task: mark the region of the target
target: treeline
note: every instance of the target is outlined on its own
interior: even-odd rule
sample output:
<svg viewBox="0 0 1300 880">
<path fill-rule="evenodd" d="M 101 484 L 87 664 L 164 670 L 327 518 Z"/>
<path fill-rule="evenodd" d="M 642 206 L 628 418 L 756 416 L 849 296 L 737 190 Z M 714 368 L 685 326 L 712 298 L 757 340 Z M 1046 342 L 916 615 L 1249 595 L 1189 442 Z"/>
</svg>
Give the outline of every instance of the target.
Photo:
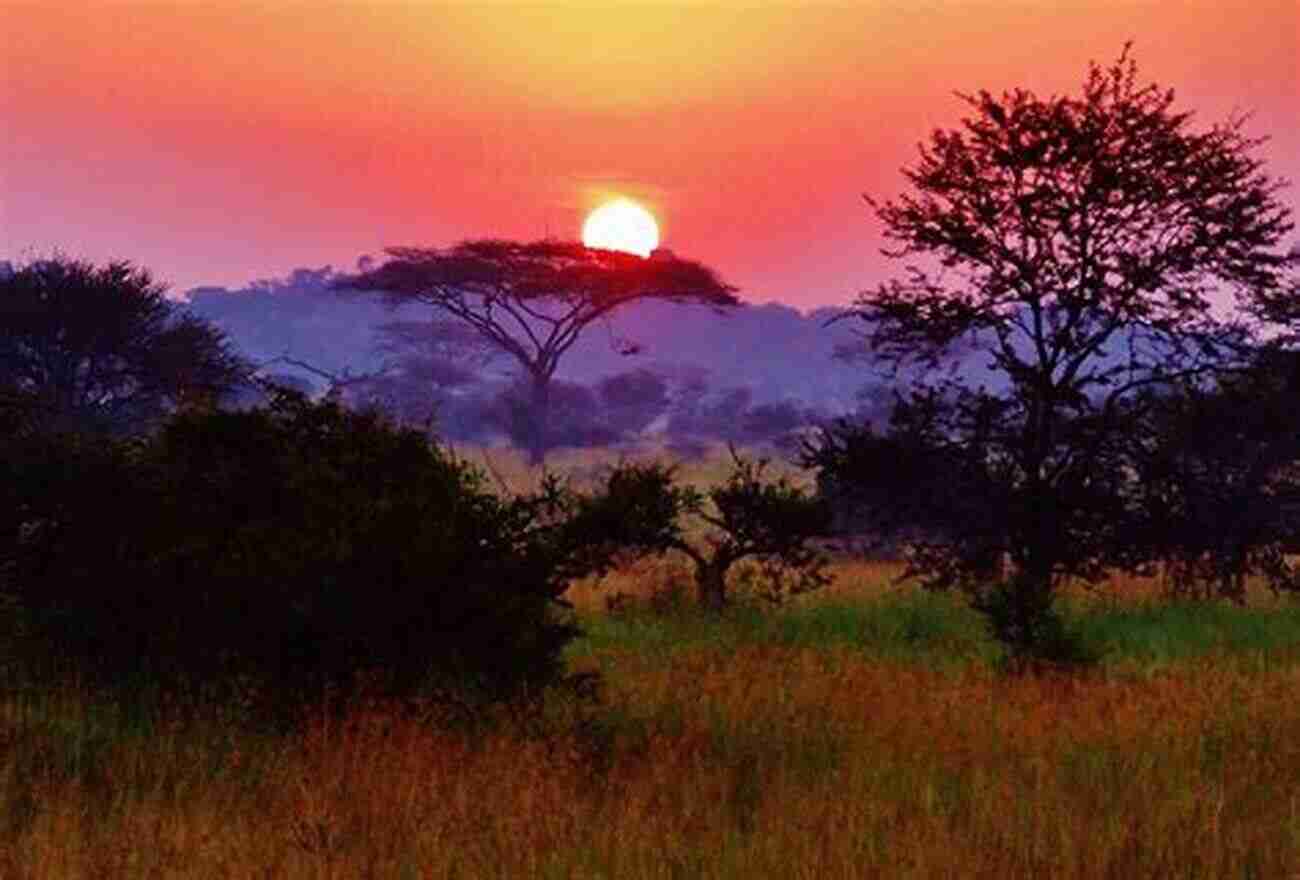
<svg viewBox="0 0 1300 880">
<path fill-rule="evenodd" d="M 684 455 L 717 443 L 790 447 L 797 430 L 848 414 L 883 422 L 899 383 L 865 375 L 860 365 L 838 355 L 853 346 L 856 336 L 847 326 L 827 323 L 845 311 L 826 308 L 805 314 L 784 305 L 740 305 L 722 312 L 707 307 L 646 300 L 629 304 L 580 337 L 561 363 L 554 385 L 554 445 L 588 447 L 638 442 L 650 436 Z M 346 274 L 326 268 L 295 270 L 284 278 L 258 282 L 244 289 L 200 288 L 189 291 L 188 312 L 222 329 L 240 352 L 276 382 L 320 397 L 333 389 L 351 406 L 376 406 L 404 424 L 419 428 L 431 424 L 438 435 L 456 443 L 525 445 L 526 378 L 501 354 L 481 345 L 461 325 L 432 316 L 428 308 L 415 304 L 389 309 L 376 299 L 342 295 L 333 285 Z M 249 404 L 259 398 L 251 387 L 239 399 Z"/>
</svg>

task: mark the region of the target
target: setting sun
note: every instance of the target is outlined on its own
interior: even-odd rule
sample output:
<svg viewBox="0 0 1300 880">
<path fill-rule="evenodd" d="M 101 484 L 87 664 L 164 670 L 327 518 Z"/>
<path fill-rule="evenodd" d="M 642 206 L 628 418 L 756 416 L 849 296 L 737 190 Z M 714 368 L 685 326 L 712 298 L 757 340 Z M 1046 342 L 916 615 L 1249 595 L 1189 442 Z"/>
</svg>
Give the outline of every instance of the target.
<svg viewBox="0 0 1300 880">
<path fill-rule="evenodd" d="M 659 244 L 659 231 L 655 218 L 643 207 L 629 199 L 621 198 L 606 203 L 595 210 L 587 217 L 582 230 L 582 240 L 587 247 L 621 251 L 648 257 Z"/>
</svg>

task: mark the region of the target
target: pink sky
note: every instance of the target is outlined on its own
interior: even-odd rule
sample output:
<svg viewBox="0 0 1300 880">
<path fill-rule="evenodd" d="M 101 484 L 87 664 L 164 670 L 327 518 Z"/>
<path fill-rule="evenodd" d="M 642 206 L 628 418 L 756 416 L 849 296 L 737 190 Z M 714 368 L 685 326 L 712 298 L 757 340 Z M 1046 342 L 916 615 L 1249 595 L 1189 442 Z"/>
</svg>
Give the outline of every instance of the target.
<svg viewBox="0 0 1300 880">
<path fill-rule="evenodd" d="M 57 250 L 95 260 L 125 257 L 152 269 L 178 293 L 198 284 L 237 286 L 304 266 L 351 267 L 358 256 L 391 245 L 445 245 L 468 237 L 577 238 L 585 212 L 605 193 L 640 198 L 660 218 L 665 246 L 710 264 L 752 301 L 780 300 L 803 308 L 840 303 L 892 271 L 861 193 L 890 196 L 903 184 L 899 173 L 934 126 L 954 125 L 965 109 L 952 92 L 1026 87 L 1044 94 L 1076 91 L 1090 61 L 1111 62 L 1130 38 L 1142 77 L 1172 88 L 1206 126 L 1235 110 L 1255 112 L 1248 131 L 1273 138 L 1260 152 L 1272 174 L 1300 181 L 1300 81 L 1296 75 L 1300 5 L 1292 0 L 1247 3 L 1007 0 L 869 0 L 843 4 L 601 4 L 526 7 L 349 0 L 329 2 L 0 2 L 0 259 L 23 260 Z"/>
</svg>

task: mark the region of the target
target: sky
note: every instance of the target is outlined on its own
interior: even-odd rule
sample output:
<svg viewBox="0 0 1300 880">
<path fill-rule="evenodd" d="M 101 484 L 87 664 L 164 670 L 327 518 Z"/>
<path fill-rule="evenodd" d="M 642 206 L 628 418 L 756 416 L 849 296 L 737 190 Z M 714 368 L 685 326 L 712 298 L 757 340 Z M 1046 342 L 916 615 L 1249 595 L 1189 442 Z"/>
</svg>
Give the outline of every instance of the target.
<svg viewBox="0 0 1300 880">
<path fill-rule="evenodd" d="M 353 268 L 358 256 L 393 246 L 446 246 L 467 238 L 578 238 L 584 217 L 602 198 L 619 194 L 641 200 L 659 218 L 664 247 L 712 266 L 750 302 L 780 301 L 800 308 L 847 304 L 856 293 L 898 271 L 879 251 L 885 242 L 862 196 L 893 197 L 931 129 L 956 125 L 967 109 L 953 93 L 1027 88 L 1043 95 L 1077 92 L 1091 61 L 1108 64 L 1131 39 L 1140 78 L 1173 88 L 1204 127 L 1237 112 L 1252 112 L 1247 132 L 1272 138 L 1259 152 L 1271 174 L 1300 182 L 1300 2 L 1256 0 L 1247 3 L 1108 0 L 870 0 L 844 4 L 742 3 L 456 4 L 387 0 L 233 2 L 229 0 L 0 0 L 0 259 L 23 261 L 58 251 L 97 261 L 123 257 L 146 267 L 178 294 L 200 284 L 236 287 L 303 267 Z M 1291 188 L 1282 200 L 1300 209 L 1300 190 Z"/>
</svg>

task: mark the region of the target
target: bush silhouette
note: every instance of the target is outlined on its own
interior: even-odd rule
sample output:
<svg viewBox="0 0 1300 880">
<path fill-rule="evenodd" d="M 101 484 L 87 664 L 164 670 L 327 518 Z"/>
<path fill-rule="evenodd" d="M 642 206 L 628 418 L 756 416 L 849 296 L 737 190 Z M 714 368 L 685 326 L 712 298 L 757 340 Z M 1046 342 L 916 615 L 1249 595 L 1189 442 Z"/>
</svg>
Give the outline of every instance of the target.
<svg viewBox="0 0 1300 880">
<path fill-rule="evenodd" d="M 704 494 L 691 487 L 677 485 L 675 469 L 660 463 L 622 463 L 611 471 L 597 493 L 571 499 L 570 515 L 561 528 L 574 557 L 585 560 L 584 571 L 603 572 L 618 555 L 656 555 L 675 550 L 691 561 L 699 605 L 713 612 L 720 612 L 730 603 L 729 576 L 743 560 L 755 564 L 761 573 L 759 595 L 774 603 L 824 586 L 831 581 L 825 570 L 827 559 L 814 543 L 830 529 L 830 509 L 824 502 L 783 479 L 771 480 L 765 476 L 766 459 L 751 461 L 732 449 L 733 469 L 725 482 Z"/>
<path fill-rule="evenodd" d="M 3 477 L 18 516 L 6 520 L 15 591 L 33 633 L 84 677 L 119 690 L 143 675 L 147 681 L 209 686 L 251 679 L 272 705 L 314 698 L 328 691 L 352 692 L 364 681 L 393 695 L 435 693 L 458 702 L 506 699 L 565 680 L 559 652 L 577 630 L 556 611 L 556 600 L 573 573 L 572 548 L 554 538 L 541 496 L 501 499 L 486 490 L 478 474 L 415 432 L 393 428 L 380 417 L 277 392 L 270 406 L 243 412 L 191 412 L 177 416 L 152 438 L 120 441 L 43 437 L 17 441 Z"/>
</svg>

